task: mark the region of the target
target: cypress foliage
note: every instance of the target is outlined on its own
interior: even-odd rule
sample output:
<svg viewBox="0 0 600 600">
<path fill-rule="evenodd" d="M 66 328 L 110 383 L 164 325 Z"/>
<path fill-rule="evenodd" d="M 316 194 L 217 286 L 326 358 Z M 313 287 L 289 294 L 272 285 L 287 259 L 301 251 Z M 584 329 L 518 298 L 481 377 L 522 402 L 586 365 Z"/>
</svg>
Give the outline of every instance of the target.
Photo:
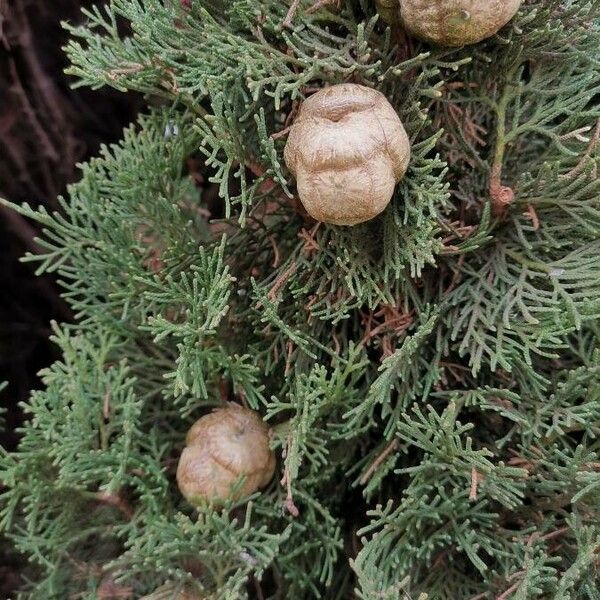
<svg viewBox="0 0 600 600">
<path fill-rule="evenodd" d="M 372 1 L 299 2 L 295 12 L 283 3 L 242 0 L 111 0 L 107 6 L 86 11 L 87 24 L 70 29 L 67 51 L 77 84 L 145 93 L 149 109 L 123 135 L 122 141 L 81 167 L 81 180 L 71 187 L 57 214 L 26 206 L 12 207 L 42 224 L 44 254 L 25 257 L 58 276 L 78 322 L 53 328 L 63 359 L 43 372 L 44 389 L 31 394 L 18 451 L 0 451 L 0 528 L 31 564 L 21 598 L 195 597 L 204 599 L 289 598 L 418 600 L 598 599 L 600 540 L 600 101 L 600 3 L 596 0 L 529 0 L 501 33 L 475 46 L 454 50 L 431 48 L 380 22 Z M 302 98 L 313 90 L 347 80 L 381 90 L 399 113 L 412 142 L 412 162 L 388 209 L 376 220 L 351 228 L 319 225 L 302 215 L 282 158 L 286 131 Z M 189 507 L 175 487 L 175 467 L 188 429 L 198 417 L 226 401 L 238 401 L 260 412 L 272 427 L 278 462 L 276 479 L 262 492 L 218 510 Z"/>
</svg>

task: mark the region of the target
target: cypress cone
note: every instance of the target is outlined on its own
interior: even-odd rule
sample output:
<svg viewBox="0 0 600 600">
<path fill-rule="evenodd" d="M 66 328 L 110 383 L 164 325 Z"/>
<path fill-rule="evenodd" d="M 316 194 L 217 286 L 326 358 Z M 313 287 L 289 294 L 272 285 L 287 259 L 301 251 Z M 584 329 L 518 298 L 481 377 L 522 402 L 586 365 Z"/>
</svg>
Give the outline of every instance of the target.
<svg viewBox="0 0 600 600">
<path fill-rule="evenodd" d="M 341 84 L 322 89 L 304 102 L 290 132 L 284 154 L 287 166 L 296 177 L 299 197 L 307 212 L 318 221 L 339 225 L 352 225 L 372 219 L 384 210 L 390 201 L 396 184 L 405 175 L 410 155 L 410 144 L 402 122 L 384 95 L 379 91 L 356 84 Z"/>
<path fill-rule="evenodd" d="M 191 504 L 198 505 L 209 503 L 219 506 L 227 500 L 236 500 L 252 493 L 267 484 L 273 476 L 275 465 L 275 458 L 269 447 L 269 429 L 255 412 L 230 402 L 227 407 L 218 409 L 195 422 L 186 436 L 186 446 L 181 455 L 177 471 L 177 481 L 181 492 Z M 243 476 L 244 480 L 241 486 L 235 486 Z"/>
<path fill-rule="evenodd" d="M 514 17 L 523 0 L 399 0 L 400 8 L 400 18 L 404 26 L 410 33 L 419 38 L 443 46 L 457 47 L 476 43 L 495 34 Z"/>
</svg>

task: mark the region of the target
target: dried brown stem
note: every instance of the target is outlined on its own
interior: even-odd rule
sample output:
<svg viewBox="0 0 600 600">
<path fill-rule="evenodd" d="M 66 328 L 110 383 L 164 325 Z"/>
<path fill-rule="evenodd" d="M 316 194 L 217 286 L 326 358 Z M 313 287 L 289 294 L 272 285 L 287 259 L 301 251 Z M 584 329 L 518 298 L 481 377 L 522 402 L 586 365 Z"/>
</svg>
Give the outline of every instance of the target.
<svg viewBox="0 0 600 600">
<path fill-rule="evenodd" d="M 284 469 L 284 475 L 280 482 L 282 486 L 285 486 L 286 490 L 286 498 L 284 502 L 284 507 L 294 518 L 298 517 L 300 513 L 293 500 L 293 494 L 291 486 L 291 477 L 289 471 L 289 467 L 287 463 Z M 288 435 L 286 446 L 286 450 L 290 447 L 291 441 L 291 435 Z"/>
<path fill-rule="evenodd" d="M 474 466 L 471 473 L 471 485 L 470 490 L 469 499 L 473 501 L 477 499 L 478 479 L 478 473 Z"/>
<path fill-rule="evenodd" d="M 279 275 L 267 295 L 268 299 L 273 303 L 276 299 L 278 293 L 292 274 L 296 271 L 297 265 L 295 260 L 283 273 Z"/>
<path fill-rule="evenodd" d="M 310 6 L 306 11 L 307 14 L 312 14 L 316 12 L 320 9 L 326 6 L 337 3 L 337 0 L 316 0 L 313 5 Z"/>
<path fill-rule="evenodd" d="M 282 23 L 282 27 L 290 28 L 291 24 L 299 6 L 301 0 L 293 0 L 288 11 L 285 18 Z"/>
<path fill-rule="evenodd" d="M 130 504 L 121 496 L 107 491 L 103 491 L 95 494 L 96 499 L 101 503 L 112 506 L 118 509 L 129 521 L 134 517 L 134 511 Z"/>
<path fill-rule="evenodd" d="M 361 485 L 365 485 L 376 471 L 392 452 L 397 448 L 398 444 L 397 440 L 395 439 L 389 443 L 383 451 L 379 454 L 359 481 Z"/>
<path fill-rule="evenodd" d="M 510 597 L 511 594 L 519 587 L 520 583 L 521 582 L 517 582 L 512 585 L 504 592 L 500 595 L 496 597 L 496 600 L 505 600 Z"/>
</svg>

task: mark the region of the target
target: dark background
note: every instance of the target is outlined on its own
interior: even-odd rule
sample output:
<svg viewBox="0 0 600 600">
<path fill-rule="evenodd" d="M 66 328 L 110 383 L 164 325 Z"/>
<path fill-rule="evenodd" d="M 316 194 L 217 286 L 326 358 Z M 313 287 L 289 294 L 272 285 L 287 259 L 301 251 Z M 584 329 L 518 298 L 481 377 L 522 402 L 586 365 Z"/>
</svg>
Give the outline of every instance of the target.
<svg viewBox="0 0 600 600">
<path fill-rule="evenodd" d="M 62 20 L 82 22 L 81 8 L 94 2 L 73 0 L 0 0 L 0 196 L 16 203 L 27 202 L 33 206 L 44 205 L 51 211 L 57 208 L 56 196 L 65 193 L 66 185 L 78 179 L 78 163 L 97 153 L 99 144 L 118 140 L 123 127 L 133 120 L 140 107 L 140 99 L 107 90 L 70 89 L 70 80 L 62 73 L 67 64 L 61 48 L 66 43 L 66 35 L 60 24 Z M 38 371 L 59 357 L 49 338 L 51 320 L 71 321 L 70 311 L 60 297 L 60 291 L 52 277 L 35 277 L 33 265 L 19 263 L 19 258 L 28 251 L 35 252 L 36 225 L 0 205 L 0 381 L 8 381 L 9 385 L 0 395 L 0 404 L 6 411 L 0 418 L 4 418 L 4 427 L 0 429 L 0 445 L 13 451 L 18 441 L 18 427 L 23 417 L 18 403 L 27 400 L 30 390 L 39 386 Z M 0 537 L 0 598 L 8 598 L 19 582 L 20 558 L 10 551 L 7 542 Z"/>
</svg>

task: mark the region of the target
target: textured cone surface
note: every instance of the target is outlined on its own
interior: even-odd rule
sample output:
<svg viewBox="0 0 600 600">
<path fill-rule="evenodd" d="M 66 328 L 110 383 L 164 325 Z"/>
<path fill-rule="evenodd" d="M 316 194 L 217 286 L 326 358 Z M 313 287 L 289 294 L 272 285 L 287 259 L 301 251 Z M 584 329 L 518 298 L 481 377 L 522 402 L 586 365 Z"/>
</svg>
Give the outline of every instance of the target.
<svg viewBox="0 0 600 600">
<path fill-rule="evenodd" d="M 273 476 L 275 465 L 274 456 L 269 447 L 269 429 L 255 412 L 231 403 L 227 408 L 218 409 L 198 420 L 189 431 L 186 437 L 186 446 L 181 455 L 177 471 L 177 480 L 181 492 L 190 503 L 197 505 L 205 503 L 222 504 L 226 499 L 236 500 L 252 493 L 267 484 Z M 233 489 L 243 476 L 243 484 Z"/>
<path fill-rule="evenodd" d="M 299 197 L 307 212 L 318 221 L 339 225 L 353 225 L 371 219 L 383 211 L 391 199 L 395 185 L 406 172 L 410 156 L 410 143 L 400 119 L 383 94 L 370 88 L 355 84 L 341 84 L 323 89 L 304 102 L 290 132 L 285 149 L 285 162 L 297 180 Z"/>
<path fill-rule="evenodd" d="M 400 17 L 406 29 L 412 34 L 424 40 L 444 46 L 459 46 L 476 43 L 493 35 L 513 18 L 521 4 L 523 0 L 400 0 Z"/>
</svg>

